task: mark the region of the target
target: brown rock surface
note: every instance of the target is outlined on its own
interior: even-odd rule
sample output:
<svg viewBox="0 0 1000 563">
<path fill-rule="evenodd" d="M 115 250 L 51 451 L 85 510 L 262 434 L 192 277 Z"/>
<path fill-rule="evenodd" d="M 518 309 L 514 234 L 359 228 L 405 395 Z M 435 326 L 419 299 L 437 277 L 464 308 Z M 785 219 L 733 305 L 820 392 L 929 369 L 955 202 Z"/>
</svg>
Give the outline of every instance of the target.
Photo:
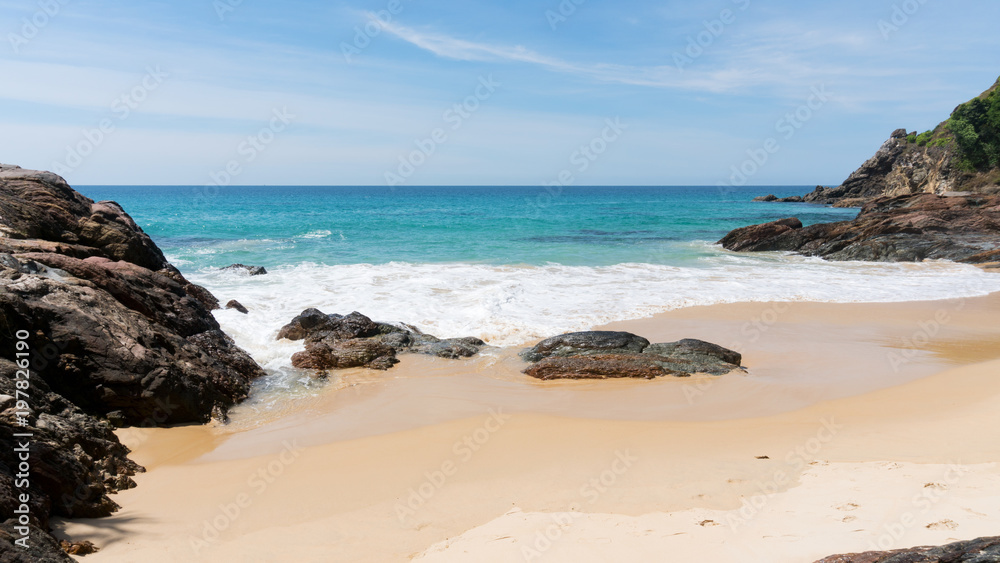
<svg viewBox="0 0 1000 563">
<path fill-rule="evenodd" d="M 189 282 L 168 262 L 153 242 L 115 202 L 94 202 L 71 189 L 59 175 L 4 166 L 0 168 L 0 507 L 7 516 L 17 507 L 14 483 L 15 451 L 24 441 L 14 433 L 30 431 L 30 511 L 33 526 L 46 530 L 50 516 L 97 517 L 109 515 L 119 507 L 107 495 L 135 485 L 130 476 L 143 469 L 131 461 L 109 424 L 151 426 L 206 421 L 213 416 L 224 417 L 227 408 L 245 397 L 252 380 L 265 372 L 223 332 L 209 311 L 219 303 L 207 290 Z M 52 539 L 39 532 L 35 549 L 26 560 L 49 561 L 69 560 Z M 10 529 L 0 532 L 0 561 L 17 561 L 24 554 L 6 549 Z M 9 361 L 28 344 L 30 365 L 21 367 Z M 29 394 L 20 404 L 13 397 L 18 389 Z M 15 386 L 29 382 L 27 391 Z"/>
<path fill-rule="evenodd" d="M 834 260 L 901 261 L 921 261 L 927 259 L 945 259 L 975 263 L 995 261 L 1000 244 L 1000 196 L 961 196 L 945 197 L 928 194 L 915 194 L 874 200 L 864 206 L 855 220 L 814 225 L 796 229 L 789 220 L 746 227 L 732 231 L 719 241 L 726 249 L 737 251 L 795 251 L 802 254 Z"/>
</svg>

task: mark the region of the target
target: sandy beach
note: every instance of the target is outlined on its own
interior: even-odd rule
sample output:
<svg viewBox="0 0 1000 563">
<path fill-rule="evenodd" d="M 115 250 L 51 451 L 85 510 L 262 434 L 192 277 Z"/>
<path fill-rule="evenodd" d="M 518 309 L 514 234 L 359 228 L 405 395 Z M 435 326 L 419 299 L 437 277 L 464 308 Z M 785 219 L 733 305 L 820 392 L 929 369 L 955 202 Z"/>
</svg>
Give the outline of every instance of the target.
<svg viewBox="0 0 1000 563">
<path fill-rule="evenodd" d="M 103 549 L 86 562 L 137 561 L 727 561 L 809 562 L 834 553 L 938 544 L 997 533 L 1000 506 L 1000 293 L 973 299 L 881 304 L 746 303 L 682 309 L 647 319 L 603 327 L 634 332 L 655 342 L 698 337 L 741 351 L 748 373 L 645 381 L 537 381 L 518 373 L 524 366 L 513 349 L 497 349 L 465 362 L 410 355 L 391 371 L 346 370 L 314 396 L 286 400 L 268 409 L 236 408 L 229 425 L 162 429 L 124 429 L 118 434 L 148 471 L 135 477 L 139 487 L 114 496 L 123 509 L 110 518 L 55 522 L 60 537 L 91 540 Z"/>
</svg>

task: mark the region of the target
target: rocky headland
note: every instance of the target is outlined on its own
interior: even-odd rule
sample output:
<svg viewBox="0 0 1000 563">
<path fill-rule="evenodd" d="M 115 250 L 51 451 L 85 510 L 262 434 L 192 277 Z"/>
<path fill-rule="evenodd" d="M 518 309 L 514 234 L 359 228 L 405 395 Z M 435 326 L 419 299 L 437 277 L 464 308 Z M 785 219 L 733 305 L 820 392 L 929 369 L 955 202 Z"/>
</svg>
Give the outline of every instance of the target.
<svg viewBox="0 0 1000 563">
<path fill-rule="evenodd" d="M 979 96 L 958 106 L 947 119 L 933 129 L 920 133 L 897 128 L 869 160 L 864 163 L 840 185 L 835 187 L 818 187 L 808 195 L 779 198 L 772 195 L 760 197 L 757 201 L 805 202 L 832 205 L 838 207 L 859 207 L 875 199 L 925 193 L 939 195 L 962 193 L 990 195 L 1000 194 L 1000 78 L 994 85 Z"/>
<path fill-rule="evenodd" d="M 1000 83 L 999 79 L 991 88 L 976 98 L 957 107 L 948 119 L 932 130 L 919 134 L 901 129 L 895 131 L 876 153 L 837 188 L 818 187 L 810 194 L 781 199 L 771 195 L 759 197 L 754 201 L 801 202 L 862 208 L 855 220 L 805 226 L 795 217 L 734 230 L 718 242 L 726 249 L 736 251 L 791 251 L 832 260 L 903 261 L 945 259 L 977 264 L 994 264 L 1000 262 Z"/>
<path fill-rule="evenodd" d="M 22 504 L 28 504 L 31 550 L 12 547 L 22 521 L 10 519 L 0 527 L 0 561 L 57 561 L 70 560 L 46 534 L 51 516 L 101 518 L 119 508 L 109 495 L 135 485 L 130 476 L 143 469 L 127 458 L 129 452 L 112 432 L 115 426 L 156 426 L 224 419 L 228 408 L 246 397 L 252 381 L 265 372 L 222 331 L 211 313 L 220 303 L 209 291 L 186 280 L 120 206 L 111 201 L 95 202 L 81 195 L 55 174 L 2 165 L 0 169 L 0 445 L 0 506 L 4 515 L 18 515 Z M 15 451 L 24 443 L 30 468 L 25 472 Z M 29 352 L 30 368 L 15 363 L 18 351 Z M 33 435 L 26 439 L 13 435 L 26 432 Z"/>
<path fill-rule="evenodd" d="M 1000 261 L 1000 196 L 963 196 L 947 197 L 930 194 L 912 194 L 903 196 L 880 198 L 865 204 L 857 218 L 851 221 L 817 224 L 805 227 L 796 217 L 735 229 L 718 242 L 725 248 L 734 251 L 791 251 L 832 260 L 901 261 L 920 261 L 928 259 L 943 259 L 976 264 L 988 264 Z"/>
</svg>

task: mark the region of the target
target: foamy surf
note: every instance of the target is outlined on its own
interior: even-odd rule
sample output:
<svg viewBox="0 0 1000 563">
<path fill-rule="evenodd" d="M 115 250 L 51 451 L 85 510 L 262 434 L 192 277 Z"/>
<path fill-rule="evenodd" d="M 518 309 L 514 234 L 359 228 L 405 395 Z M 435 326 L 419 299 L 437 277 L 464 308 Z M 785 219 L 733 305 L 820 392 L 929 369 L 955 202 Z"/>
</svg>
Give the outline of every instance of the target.
<svg viewBox="0 0 1000 563">
<path fill-rule="evenodd" d="M 251 310 L 248 317 L 234 311 L 218 311 L 217 316 L 224 329 L 265 366 L 272 367 L 298 346 L 274 341 L 278 329 L 305 308 L 314 307 L 328 313 L 348 313 L 356 310 L 380 321 L 404 322 L 441 337 L 477 336 L 496 346 L 518 346 L 536 339 L 615 321 L 643 318 L 682 307 L 738 302 L 795 301 L 832 302 L 894 302 L 980 296 L 1000 290 L 1000 277 L 972 266 L 943 262 L 898 264 L 826 261 L 819 259 L 774 254 L 736 255 L 721 252 L 701 260 L 704 268 L 632 263 L 598 267 L 552 265 L 536 266 L 502 266 L 462 263 L 430 264 L 405 263 L 336 265 L 306 264 L 273 268 L 268 275 L 249 277 L 209 268 L 188 275 L 193 281 L 204 285 L 224 301 L 235 298 Z"/>
</svg>

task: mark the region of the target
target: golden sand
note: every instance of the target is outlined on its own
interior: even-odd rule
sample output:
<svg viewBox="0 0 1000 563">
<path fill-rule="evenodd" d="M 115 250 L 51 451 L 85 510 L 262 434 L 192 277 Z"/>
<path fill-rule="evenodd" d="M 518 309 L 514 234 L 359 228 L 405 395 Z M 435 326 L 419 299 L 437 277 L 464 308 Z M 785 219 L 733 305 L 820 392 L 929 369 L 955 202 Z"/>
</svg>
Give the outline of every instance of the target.
<svg viewBox="0 0 1000 563">
<path fill-rule="evenodd" d="M 658 341 L 699 338 L 742 350 L 748 374 L 647 381 L 537 381 L 522 375 L 516 350 L 498 350 L 465 362 L 410 355 L 388 373 L 352 370 L 339 374 L 316 396 L 288 400 L 264 411 L 241 406 L 230 425 L 123 431 L 119 434 L 149 471 L 136 477 L 138 487 L 115 496 L 124 509 L 108 519 L 59 522 L 59 533 L 74 539 L 89 539 L 104 548 L 86 561 L 520 561 L 809 561 L 834 553 L 945 542 L 998 533 L 1000 519 L 1000 294 L 977 299 L 897 304 L 739 304 L 683 309 L 650 319 L 610 325 Z"/>
</svg>

